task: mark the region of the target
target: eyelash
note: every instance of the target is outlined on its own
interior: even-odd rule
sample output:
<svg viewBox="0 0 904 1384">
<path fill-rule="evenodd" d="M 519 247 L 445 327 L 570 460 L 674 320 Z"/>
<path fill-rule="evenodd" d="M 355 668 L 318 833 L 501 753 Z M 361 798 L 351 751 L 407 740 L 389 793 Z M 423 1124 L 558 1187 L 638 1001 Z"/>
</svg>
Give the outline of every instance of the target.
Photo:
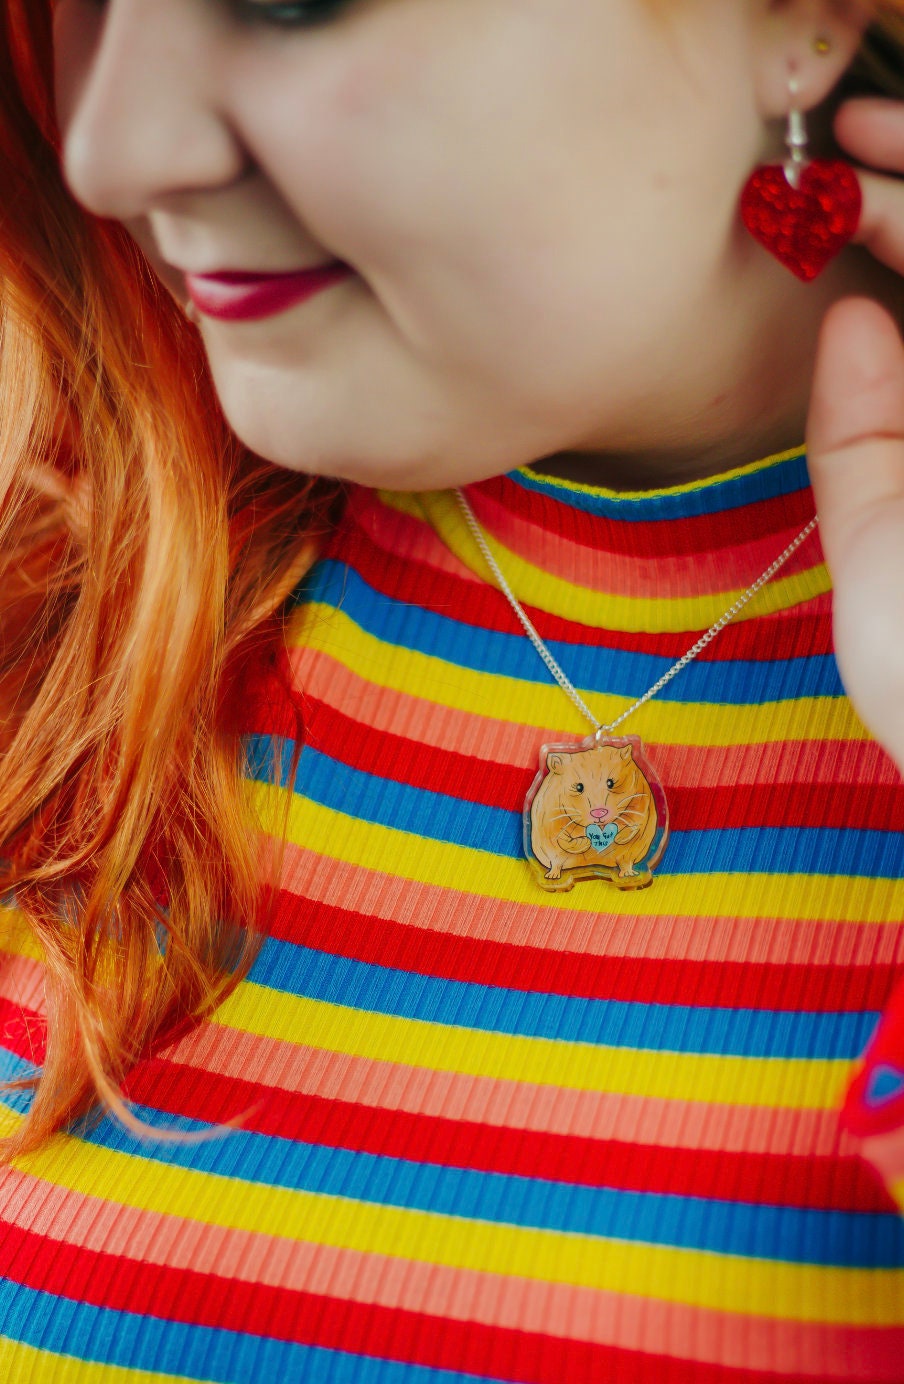
<svg viewBox="0 0 904 1384">
<path fill-rule="evenodd" d="M 350 4 L 352 0 L 298 0 L 294 2 L 262 4 L 254 0 L 236 0 L 236 8 L 244 20 L 280 27 L 310 27 L 327 22 Z"/>
<path fill-rule="evenodd" d="M 328 22 L 351 4 L 352 0 L 282 0 L 264 4 L 262 0 L 232 0 L 233 11 L 246 22 L 286 28 L 299 27 L 314 27 Z M 101 10 L 106 8 L 107 0 L 91 0 Z"/>
</svg>

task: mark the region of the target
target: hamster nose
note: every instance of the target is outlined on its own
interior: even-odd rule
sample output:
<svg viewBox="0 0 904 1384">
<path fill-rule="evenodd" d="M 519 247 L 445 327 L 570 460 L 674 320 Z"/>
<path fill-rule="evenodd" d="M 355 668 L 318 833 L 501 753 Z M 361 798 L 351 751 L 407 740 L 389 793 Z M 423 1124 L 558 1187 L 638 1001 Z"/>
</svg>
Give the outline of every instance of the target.
<svg viewBox="0 0 904 1384">
<path fill-rule="evenodd" d="M 609 809 L 605 807 L 591 809 L 591 816 L 597 820 L 604 820 L 609 814 Z"/>
</svg>

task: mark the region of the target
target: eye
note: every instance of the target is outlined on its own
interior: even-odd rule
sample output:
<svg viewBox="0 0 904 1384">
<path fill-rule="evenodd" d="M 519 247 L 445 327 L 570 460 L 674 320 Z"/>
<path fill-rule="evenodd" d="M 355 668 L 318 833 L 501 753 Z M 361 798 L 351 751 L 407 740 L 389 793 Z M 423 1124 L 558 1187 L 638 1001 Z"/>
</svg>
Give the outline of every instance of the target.
<svg viewBox="0 0 904 1384">
<path fill-rule="evenodd" d="M 615 785 L 614 780 L 610 778 L 606 780 L 606 785 L 609 790 L 613 789 Z"/>
<path fill-rule="evenodd" d="M 585 786 L 581 781 L 573 785 L 573 791 L 577 793 L 583 793 L 585 790 Z"/>
<path fill-rule="evenodd" d="M 294 0 L 294 4 L 286 0 L 234 0 L 234 7 L 240 18 L 250 22 L 258 22 L 279 27 L 295 27 L 314 26 L 328 21 L 351 4 L 353 0 Z"/>
</svg>

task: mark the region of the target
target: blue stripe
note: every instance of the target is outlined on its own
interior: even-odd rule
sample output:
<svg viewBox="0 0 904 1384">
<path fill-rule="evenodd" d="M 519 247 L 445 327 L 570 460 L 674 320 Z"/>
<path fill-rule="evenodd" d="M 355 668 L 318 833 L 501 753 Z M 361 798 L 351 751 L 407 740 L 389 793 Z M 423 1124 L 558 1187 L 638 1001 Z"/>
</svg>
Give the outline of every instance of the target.
<svg viewBox="0 0 904 1384">
<path fill-rule="evenodd" d="M 880 1016 L 870 1012 L 795 1012 L 613 1001 L 507 989 L 388 968 L 268 938 L 248 978 L 273 990 L 365 1011 L 454 1026 L 567 1042 L 657 1051 L 787 1059 L 854 1060 L 862 1053 Z"/>
<path fill-rule="evenodd" d="M 506 1384 L 496 1377 L 409 1364 L 320 1347 L 307 1346 L 243 1332 L 164 1320 L 158 1317 L 80 1303 L 0 1279 L 0 1335 L 35 1348 L 86 1361 L 220 1384 L 263 1384 L 278 1380 L 308 1384 L 473 1384 L 478 1379 L 485 1384 Z"/>
<path fill-rule="evenodd" d="M 354 1151 L 228 1128 L 221 1137 L 190 1146 L 136 1139 L 108 1115 L 96 1127 L 80 1135 L 84 1142 L 134 1157 L 241 1182 L 444 1215 L 564 1233 L 793 1262 L 856 1267 L 904 1268 L 904 1221 L 895 1213 L 827 1211 L 598 1187 L 454 1167 Z M 166 1131 L 208 1132 L 217 1127 L 183 1116 L 164 1114 L 147 1105 L 130 1105 L 137 1118 Z M 0 1065 L 4 1078 L 16 1068 L 16 1060 L 3 1052 Z M 224 1188 L 224 1198 L 241 1194 L 235 1187 Z M 392 1112 L 380 1112 L 379 1119 L 392 1120 Z"/>
<path fill-rule="evenodd" d="M 368 774 L 304 746 L 293 787 L 297 793 L 352 820 L 346 830 L 353 833 L 356 819 L 411 833 L 411 851 L 418 851 L 418 838 L 451 843 L 513 859 L 523 858 L 521 813 L 473 803 Z M 854 878 L 904 878 L 904 835 L 898 831 L 800 826 L 732 828 L 673 832 L 659 874 L 763 873 L 768 874 L 839 875 Z M 288 786 L 287 772 L 291 751 L 288 741 L 276 746 L 268 736 L 246 737 L 247 776 L 270 782 L 275 754 L 280 759 L 282 786 Z M 525 793 L 534 771 L 525 771 Z"/>
<path fill-rule="evenodd" d="M 524 469 L 509 473 L 508 479 L 526 490 L 538 492 L 570 508 L 623 521 L 646 523 L 679 519 L 719 513 L 798 492 L 810 486 L 805 453 L 801 452 L 785 461 L 762 467 L 736 477 L 700 483 L 698 487 L 678 492 L 639 494 L 602 494 L 556 482 Z"/>
<path fill-rule="evenodd" d="M 492 676 L 505 676 L 533 685 L 555 684 L 524 634 L 510 634 L 474 626 L 385 596 L 374 591 L 354 569 L 331 559 L 317 564 L 295 597 L 339 609 L 363 631 L 391 646 L 438 657 L 450 664 Z M 763 630 L 763 660 L 695 661 L 657 695 L 660 701 L 728 704 L 742 706 L 819 697 L 843 697 L 844 690 L 833 654 L 769 661 L 769 630 Z M 550 640 L 546 643 L 573 683 L 588 695 L 601 690 L 633 700 L 668 671 L 674 659 L 603 646 Z"/>
</svg>

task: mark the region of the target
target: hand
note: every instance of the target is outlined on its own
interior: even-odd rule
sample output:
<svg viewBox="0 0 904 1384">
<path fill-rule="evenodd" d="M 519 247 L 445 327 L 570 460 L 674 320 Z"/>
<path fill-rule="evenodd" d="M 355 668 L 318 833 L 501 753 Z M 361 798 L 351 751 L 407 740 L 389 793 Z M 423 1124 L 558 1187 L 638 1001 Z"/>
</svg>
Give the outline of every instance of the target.
<svg viewBox="0 0 904 1384">
<path fill-rule="evenodd" d="M 836 304 L 827 316 L 820 340 L 808 430 L 810 468 L 821 522 L 822 543 L 833 578 L 836 652 L 844 684 L 863 721 L 904 771 L 904 349 L 895 322 L 872 301 L 853 299 Z M 866 97 L 846 103 L 836 118 L 836 135 L 845 149 L 859 160 L 893 173 L 904 174 L 904 103 Z M 865 207 L 858 238 L 881 261 L 904 276 L 904 180 L 861 171 Z"/>
<path fill-rule="evenodd" d="M 863 722 L 904 771 L 904 349 L 896 324 L 874 301 L 856 298 L 839 301 L 830 311 L 822 328 L 808 426 L 809 467 L 819 513 L 822 543 L 833 579 L 835 648 L 844 685 Z M 904 251 L 904 228 L 899 245 Z"/>
<path fill-rule="evenodd" d="M 898 273 L 904 275 L 904 182 L 899 175 L 904 175 L 904 103 L 885 98 L 867 97 L 848 101 L 840 109 L 835 120 L 834 133 L 843 150 L 869 169 L 882 169 L 899 177 L 890 177 L 858 168 L 864 199 L 863 215 L 856 240 L 866 246 L 875 257 Z"/>
</svg>

